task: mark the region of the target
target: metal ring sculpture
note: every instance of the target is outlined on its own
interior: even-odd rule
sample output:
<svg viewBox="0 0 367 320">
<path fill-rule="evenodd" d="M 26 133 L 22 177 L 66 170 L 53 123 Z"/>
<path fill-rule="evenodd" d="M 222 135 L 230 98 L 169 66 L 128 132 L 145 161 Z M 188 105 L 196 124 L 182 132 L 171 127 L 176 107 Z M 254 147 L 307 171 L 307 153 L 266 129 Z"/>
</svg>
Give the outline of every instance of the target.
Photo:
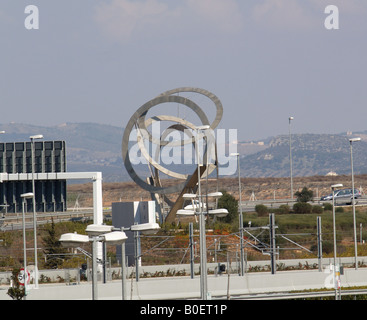
<svg viewBox="0 0 367 320">
<path fill-rule="evenodd" d="M 167 115 L 162 115 L 156 116 L 146 119 L 146 115 L 150 109 L 160 104 L 174 102 L 185 106 L 192 110 L 199 118 L 202 125 L 209 125 L 211 130 L 215 129 L 221 120 L 223 113 L 223 108 L 221 102 L 215 95 L 208 91 L 203 89 L 190 87 L 183 87 L 164 92 L 155 98 L 147 102 L 143 105 L 132 115 L 125 128 L 122 143 L 122 156 L 126 170 L 132 179 L 141 187 L 149 192 L 163 195 L 178 192 L 180 192 L 185 186 L 186 181 L 169 187 L 162 187 L 160 184 L 154 185 L 149 184 L 138 176 L 133 167 L 129 157 L 129 139 L 131 133 L 135 126 L 137 133 L 137 139 L 141 154 L 145 157 L 149 164 L 155 168 L 155 174 L 157 178 L 160 172 L 175 178 L 187 180 L 189 175 L 182 174 L 166 169 L 150 156 L 145 147 L 144 143 L 144 139 L 158 146 L 157 150 L 169 144 L 172 146 L 179 146 L 185 144 L 194 142 L 195 137 L 191 136 L 190 138 L 183 141 L 178 141 L 172 142 L 164 140 L 169 133 L 175 130 L 183 132 L 186 129 L 195 130 L 195 125 L 181 118 Z M 216 108 L 216 115 L 213 122 L 209 123 L 208 118 L 200 107 L 190 99 L 174 94 L 178 94 L 182 92 L 186 92 L 202 94 L 210 99 L 214 104 Z M 154 138 L 147 128 L 154 122 L 152 121 L 169 121 L 177 123 L 168 127 L 158 140 Z"/>
</svg>

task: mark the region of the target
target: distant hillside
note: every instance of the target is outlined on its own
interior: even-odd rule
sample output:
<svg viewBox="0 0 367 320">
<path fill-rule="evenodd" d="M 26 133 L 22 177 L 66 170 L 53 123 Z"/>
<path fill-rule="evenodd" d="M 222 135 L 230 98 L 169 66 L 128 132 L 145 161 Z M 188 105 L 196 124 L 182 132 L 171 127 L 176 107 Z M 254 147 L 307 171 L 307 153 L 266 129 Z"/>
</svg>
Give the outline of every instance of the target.
<svg viewBox="0 0 367 320">
<path fill-rule="evenodd" d="M 121 153 L 121 142 L 124 128 L 93 123 L 68 123 L 56 126 L 36 126 L 25 124 L 10 123 L 12 124 L 0 124 L 0 130 L 5 130 L 6 134 L 0 135 L 0 141 L 10 142 L 19 141 L 29 141 L 29 135 L 43 134 L 45 140 L 65 140 L 67 151 L 67 170 L 73 172 L 80 171 L 101 171 L 105 182 L 131 181 L 123 165 Z M 350 174 L 350 150 L 347 133 L 339 134 L 292 134 L 292 144 L 293 176 L 301 176 L 325 175 L 332 170 L 340 175 L 345 174 Z M 290 176 L 289 155 L 289 135 L 282 135 L 268 138 L 260 142 L 240 142 L 238 150 L 241 154 L 241 176 L 246 177 L 286 177 Z M 362 141 L 353 144 L 354 168 L 355 174 L 367 174 L 367 130 L 353 135 L 362 137 Z M 139 167 L 137 171 L 143 170 Z M 144 170 L 148 173 L 144 165 Z"/>
<path fill-rule="evenodd" d="M 292 136 L 292 167 L 294 176 L 303 176 L 324 175 L 332 171 L 338 174 L 350 174 L 351 169 L 350 160 L 350 145 L 348 139 L 351 136 L 333 134 L 298 134 Z M 273 137 L 265 150 L 241 158 L 241 175 L 249 177 L 283 177 L 290 176 L 289 143 L 289 135 Z M 358 136 L 364 137 L 362 141 L 353 144 L 354 171 L 357 175 L 367 173 L 367 144 L 364 132 Z"/>
<path fill-rule="evenodd" d="M 104 180 L 111 182 L 125 180 L 129 177 L 123 167 L 121 152 L 121 143 L 123 132 L 123 128 L 107 125 L 92 123 L 66 123 L 61 125 L 49 127 L 45 126 L 37 126 L 25 124 L 12 123 L 10 124 L 1 124 L 0 129 L 7 133 L 0 136 L 0 141 L 6 142 L 23 141 L 29 141 L 29 135 L 43 134 L 45 140 L 65 140 L 67 153 L 67 169 L 72 172 L 83 171 L 102 171 Z"/>
</svg>

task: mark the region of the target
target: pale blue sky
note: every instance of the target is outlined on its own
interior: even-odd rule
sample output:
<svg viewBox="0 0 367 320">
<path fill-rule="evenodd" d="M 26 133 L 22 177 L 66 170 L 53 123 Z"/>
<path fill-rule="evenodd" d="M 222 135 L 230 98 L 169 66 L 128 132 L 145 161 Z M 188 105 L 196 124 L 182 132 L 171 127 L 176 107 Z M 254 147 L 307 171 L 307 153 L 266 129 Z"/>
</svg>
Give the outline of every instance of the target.
<svg viewBox="0 0 367 320">
<path fill-rule="evenodd" d="M 356 131 L 367 130 L 367 93 L 366 86 L 367 64 L 367 1 L 363 0 L 105 0 L 31 0 L 2 0 L 0 4 L 0 71 L 1 123 L 17 122 L 41 125 L 52 125 L 67 122 L 96 122 L 124 127 L 136 109 L 162 92 L 182 86 L 200 87 L 215 93 L 224 104 L 224 116 L 219 128 L 238 129 L 239 140 L 260 139 L 273 135 L 288 133 L 288 118 L 291 114 L 295 119 L 292 124 L 294 133 L 337 133 L 349 130 Z M 339 6 L 340 30 L 325 30 L 325 7 L 331 4 Z M 26 30 L 24 9 L 29 4 L 38 5 L 40 25 L 39 30 Z"/>
</svg>

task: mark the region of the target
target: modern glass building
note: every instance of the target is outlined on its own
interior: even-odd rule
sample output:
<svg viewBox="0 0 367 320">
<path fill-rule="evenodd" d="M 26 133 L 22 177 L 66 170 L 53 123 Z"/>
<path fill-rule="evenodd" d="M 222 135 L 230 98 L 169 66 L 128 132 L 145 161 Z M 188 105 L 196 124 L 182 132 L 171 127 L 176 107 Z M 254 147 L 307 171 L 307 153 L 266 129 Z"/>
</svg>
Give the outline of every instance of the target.
<svg viewBox="0 0 367 320">
<path fill-rule="evenodd" d="M 45 173 L 66 172 L 66 156 L 65 141 L 37 141 L 33 143 L 35 147 L 34 160 L 35 185 L 36 207 L 36 211 L 41 212 L 47 212 L 66 211 L 66 180 L 38 180 L 36 173 Z M 28 174 L 26 179 L 22 180 L 25 175 L 19 175 L 19 180 L 15 181 L 0 181 L 0 208 L 4 212 L 12 212 L 10 213 L 22 212 L 22 203 L 21 194 L 29 192 L 32 192 L 32 180 L 30 180 L 32 169 L 32 163 L 31 142 L 9 142 L 5 143 L 0 143 L 0 173 L 17 174 Z M 27 209 L 32 211 L 32 201 L 27 199 Z"/>
</svg>

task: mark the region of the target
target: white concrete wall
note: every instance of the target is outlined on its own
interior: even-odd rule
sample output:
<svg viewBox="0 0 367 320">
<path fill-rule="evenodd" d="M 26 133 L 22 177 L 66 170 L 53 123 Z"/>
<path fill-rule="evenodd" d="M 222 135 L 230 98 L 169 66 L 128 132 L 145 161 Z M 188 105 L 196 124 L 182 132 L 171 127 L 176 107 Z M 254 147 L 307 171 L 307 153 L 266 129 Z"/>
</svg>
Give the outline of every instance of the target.
<svg viewBox="0 0 367 320">
<path fill-rule="evenodd" d="M 328 272 L 320 272 L 317 270 L 305 270 L 303 271 L 281 271 L 273 275 L 269 272 L 264 272 L 248 273 L 244 276 L 234 275 L 208 276 L 208 290 L 212 297 L 219 296 L 227 296 L 228 280 L 229 282 L 229 295 L 256 293 L 285 292 L 296 290 L 315 289 L 327 288 L 330 284 L 330 278 L 332 274 Z M 126 287 L 127 299 L 162 299 L 166 300 L 177 299 L 199 299 L 200 293 L 200 277 L 196 276 L 193 280 L 189 276 L 185 277 L 153 278 L 140 279 L 139 283 L 130 279 L 126 281 Z M 92 298 L 92 285 L 89 283 L 77 285 L 54 284 L 40 285 L 38 289 L 31 290 L 27 300 L 87 300 Z M 344 273 L 341 277 L 341 283 L 343 287 L 357 286 L 367 286 L 367 268 L 359 268 L 359 270 L 351 269 L 345 269 Z M 98 293 L 99 299 L 121 300 L 122 284 L 121 280 L 104 284 L 98 283 Z M 0 300 L 8 300 L 11 298 L 6 294 L 7 288 L 3 286 L 0 290 Z"/>
<path fill-rule="evenodd" d="M 181 264 L 177 265 L 168 265 L 140 266 L 140 277 L 145 273 L 153 274 L 160 270 L 165 273 L 169 270 L 178 272 L 185 271 L 186 275 L 190 275 L 190 264 Z M 58 276 L 64 279 L 71 278 L 77 278 L 80 269 L 58 269 L 54 270 L 39 270 L 39 275 L 43 274 L 48 277 L 53 281 L 58 281 Z M 318 259 L 289 259 L 285 260 L 277 260 L 275 263 L 284 265 L 284 267 L 298 267 L 300 264 L 304 266 L 309 265 L 310 267 L 318 263 Z M 246 271 L 251 267 L 270 268 L 270 260 L 265 260 L 261 261 L 248 261 L 246 265 Z M 0 286 L 9 284 L 9 280 L 11 276 L 11 272 L 0 272 Z M 343 257 L 336 260 L 342 265 L 352 266 L 354 262 L 354 257 Z M 324 258 L 322 261 L 323 269 L 327 268 L 330 263 L 333 263 L 333 258 Z M 235 274 L 239 267 L 235 260 L 230 264 L 231 272 Z M 209 272 L 214 272 L 218 264 L 212 263 L 208 263 L 207 265 Z M 367 257 L 358 257 L 358 261 L 366 265 L 367 263 Z M 111 268 L 108 272 L 110 273 L 115 272 L 120 274 L 121 268 Z M 129 267 L 128 269 L 127 276 L 130 277 L 131 273 L 136 271 L 134 267 Z M 194 272 L 199 273 L 199 264 L 194 264 Z"/>
</svg>

